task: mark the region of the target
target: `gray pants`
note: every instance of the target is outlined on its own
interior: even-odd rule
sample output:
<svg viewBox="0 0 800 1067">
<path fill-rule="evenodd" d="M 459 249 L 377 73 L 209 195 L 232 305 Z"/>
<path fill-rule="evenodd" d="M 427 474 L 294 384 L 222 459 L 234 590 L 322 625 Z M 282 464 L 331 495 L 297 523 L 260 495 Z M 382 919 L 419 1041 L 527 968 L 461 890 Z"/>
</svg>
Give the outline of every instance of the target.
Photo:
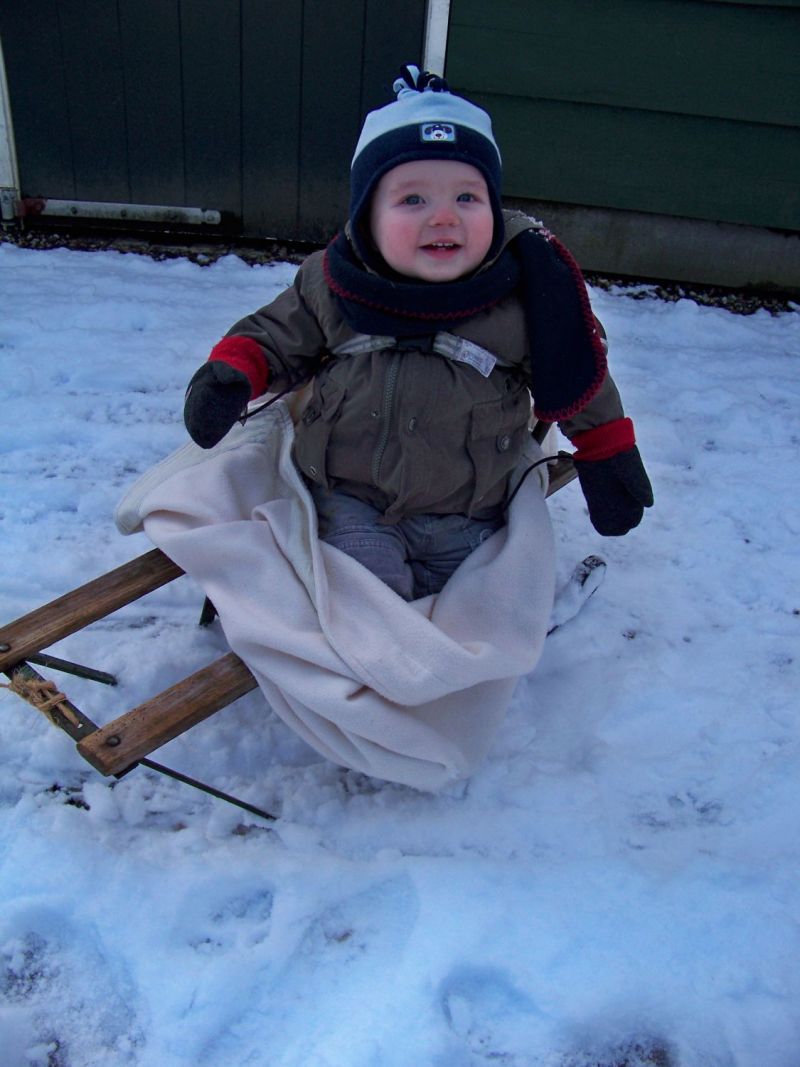
<svg viewBox="0 0 800 1067">
<path fill-rule="evenodd" d="M 310 488 L 317 512 L 320 539 L 354 558 L 383 581 L 406 601 L 439 592 L 462 561 L 485 540 L 505 524 L 502 512 L 490 520 L 476 520 L 463 515 L 424 514 L 408 517 L 393 525 L 380 524 L 381 512 L 372 506 L 338 490 L 327 490 L 312 484 Z"/>
</svg>

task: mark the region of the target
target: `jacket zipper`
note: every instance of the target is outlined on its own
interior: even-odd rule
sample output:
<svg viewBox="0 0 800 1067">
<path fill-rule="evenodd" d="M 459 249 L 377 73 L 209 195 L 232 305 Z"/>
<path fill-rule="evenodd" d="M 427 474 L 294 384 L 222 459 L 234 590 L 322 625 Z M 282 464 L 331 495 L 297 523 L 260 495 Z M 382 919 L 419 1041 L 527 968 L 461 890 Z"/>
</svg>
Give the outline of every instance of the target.
<svg viewBox="0 0 800 1067">
<path fill-rule="evenodd" d="M 381 434 L 374 453 L 372 463 L 372 475 L 375 486 L 379 484 L 380 467 L 390 435 L 390 419 L 399 371 L 400 353 L 396 352 L 390 358 L 390 363 L 387 370 L 384 388 L 381 416 L 383 423 Z"/>
</svg>

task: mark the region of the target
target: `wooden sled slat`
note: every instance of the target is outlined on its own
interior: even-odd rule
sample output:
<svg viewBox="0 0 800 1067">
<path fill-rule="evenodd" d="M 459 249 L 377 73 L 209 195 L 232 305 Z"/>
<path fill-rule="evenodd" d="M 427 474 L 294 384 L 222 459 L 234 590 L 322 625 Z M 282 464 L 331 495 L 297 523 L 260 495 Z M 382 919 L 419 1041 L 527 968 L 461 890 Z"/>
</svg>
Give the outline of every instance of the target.
<svg viewBox="0 0 800 1067">
<path fill-rule="evenodd" d="M 253 675 L 237 655 L 229 653 L 154 697 L 139 705 L 83 739 L 77 745 L 79 753 L 103 775 L 119 774 L 154 750 L 215 713 L 256 687 L 257 683 Z"/>
<path fill-rule="evenodd" d="M 559 452 L 557 461 L 549 465 L 548 471 L 549 477 L 549 483 L 547 493 L 548 497 L 566 485 L 578 476 L 571 455 L 566 452 Z"/>
<path fill-rule="evenodd" d="M 63 638 L 106 616 L 119 608 L 168 583 L 183 574 L 183 570 L 158 549 L 153 550 L 93 580 L 0 629 L 0 671 L 4 671 Z"/>
</svg>

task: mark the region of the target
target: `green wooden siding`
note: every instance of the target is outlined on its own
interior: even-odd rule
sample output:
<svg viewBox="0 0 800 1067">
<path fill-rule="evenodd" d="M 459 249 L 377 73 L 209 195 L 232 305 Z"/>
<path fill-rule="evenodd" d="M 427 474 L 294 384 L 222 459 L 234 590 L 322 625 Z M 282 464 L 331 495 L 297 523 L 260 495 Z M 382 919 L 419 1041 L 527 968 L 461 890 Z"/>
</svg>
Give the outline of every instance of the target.
<svg viewBox="0 0 800 1067">
<path fill-rule="evenodd" d="M 349 162 L 365 112 L 387 101 L 394 70 L 422 52 L 425 0 L 409 0 L 389 19 L 380 0 L 191 0 L 44 0 L 32 6 L 25 0 L 1 0 L 0 19 L 23 196 L 203 207 L 222 210 L 229 233 L 312 241 L 325 241 L 347 216 Z"/>
<path fill-rule="evenodd" d="M 509 196 L 797 230 L 800 226 L 800 4 L 740 4 L 714 0 L 517 0 L 453 0 L 446 72 L 451 84 L 490 110 L 504 157 L 506 192 Z"/>
</svg>

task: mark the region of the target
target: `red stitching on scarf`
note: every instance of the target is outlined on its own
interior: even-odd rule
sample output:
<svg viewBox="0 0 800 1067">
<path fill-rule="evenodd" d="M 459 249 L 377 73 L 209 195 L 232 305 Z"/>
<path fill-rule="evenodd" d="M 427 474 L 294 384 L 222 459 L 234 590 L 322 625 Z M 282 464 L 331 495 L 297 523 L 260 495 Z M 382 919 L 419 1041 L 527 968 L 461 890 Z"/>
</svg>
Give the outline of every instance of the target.
<svg viewBox="0 0 800 1067">
<path fill-rule="evenodd" d="M 539 232 L 554 248 L 573 276 L 576 286 L 584 322 L 588 328 L 595 357 L 596 373 L 589 387 L 573 404 L 566 408 L 550 412 L 543 411 L 534 407 L 535 416 L 545 421 L 554 422 L 571 418 L 584 408 L 599 391 L 608 373 L 607 358 L 595 321 L 584 278 L 581 269 L 567 248 L 548 229 L 542 228 Z"/>
<path fill-rule="evenodd" d="M 502 297 L 497 297 L 480 305 L 471 308 L 448 312 L 416 312 L 399 308 L 395 308 L 365 298 L 344 288 L 334 279 L 329 266 L 329 258 L 327 248 L 323 258 L 323 271 L 327 285 L 335 294 L 345 299 L 377 310 L 408 319 L 427 321 L 457 320 L 470 317 L 499 303 Z"/>
</svg>

